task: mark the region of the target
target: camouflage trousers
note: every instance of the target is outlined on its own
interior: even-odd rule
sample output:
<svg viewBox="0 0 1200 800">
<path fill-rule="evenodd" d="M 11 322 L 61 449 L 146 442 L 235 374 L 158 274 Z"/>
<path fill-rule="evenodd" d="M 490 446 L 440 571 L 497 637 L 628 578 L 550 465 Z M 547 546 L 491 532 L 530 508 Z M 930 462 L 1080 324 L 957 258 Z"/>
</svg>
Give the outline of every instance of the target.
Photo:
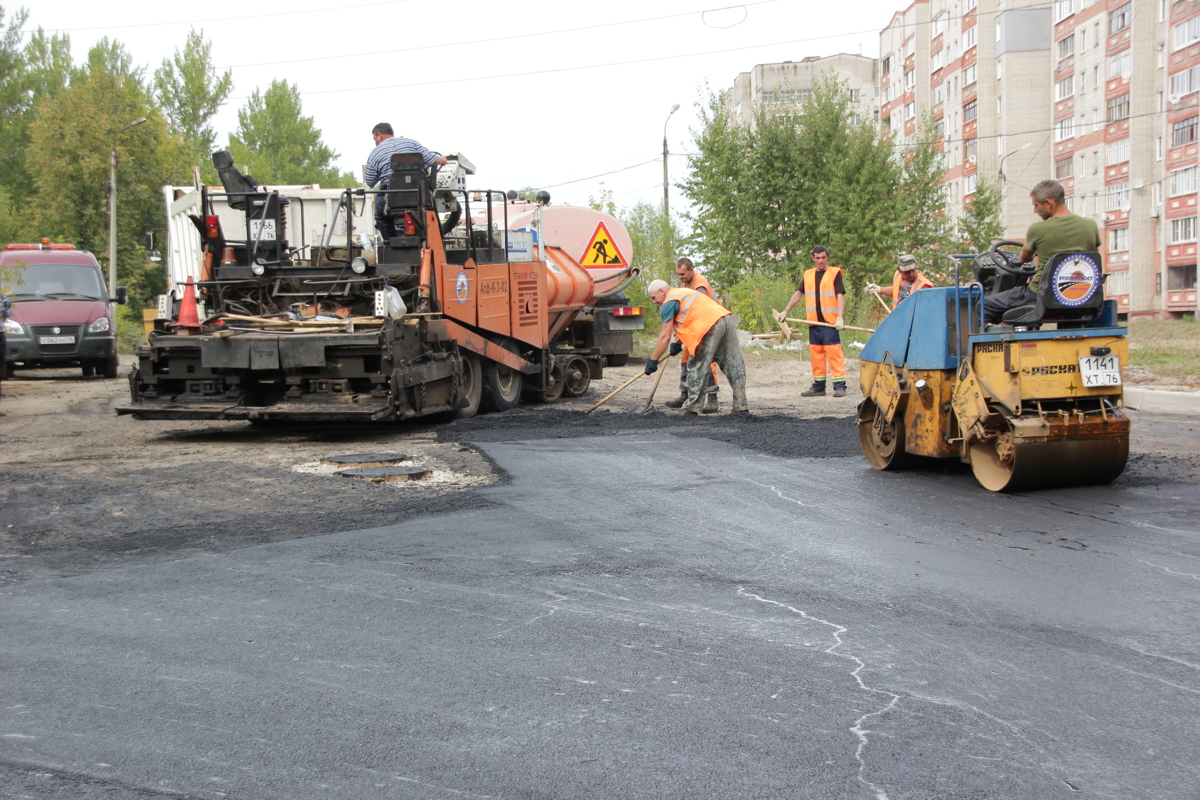
<svg viewBox="0 0 1200 800">
<path fill-rule="evenodd" d="M 736 328 L 729 314 L 719 319 L 701 340 L 697 352 L 689 357 L 689 363 L 708 365 L 715 361 L 728 380 L 733 396 L 733 411 L 748 410 L 746 391 L 746 372 L 742 354 L 736 334 Z M 705 392 L 706 376 L 710 376 L 710 370 L 697 368 L 689 370 L 687 381 L 688 398 L 682 406 L 683 411 L 699 412 Z"/>
</svg>

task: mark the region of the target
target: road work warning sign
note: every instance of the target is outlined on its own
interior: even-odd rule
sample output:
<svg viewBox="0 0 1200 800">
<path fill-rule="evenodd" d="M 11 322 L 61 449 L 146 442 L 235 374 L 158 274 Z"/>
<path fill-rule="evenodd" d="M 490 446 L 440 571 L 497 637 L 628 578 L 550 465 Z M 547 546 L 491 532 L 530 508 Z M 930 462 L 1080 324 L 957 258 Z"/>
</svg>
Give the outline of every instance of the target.
<svg viewBox="0 0 1200 800">
<path fill-rule="evenodd" d="M 603 222 L 600 221 L 580 262 L 585 267 L 629 267 L 628 262 L 618 248 L 614 240 Z"/>
</svg>

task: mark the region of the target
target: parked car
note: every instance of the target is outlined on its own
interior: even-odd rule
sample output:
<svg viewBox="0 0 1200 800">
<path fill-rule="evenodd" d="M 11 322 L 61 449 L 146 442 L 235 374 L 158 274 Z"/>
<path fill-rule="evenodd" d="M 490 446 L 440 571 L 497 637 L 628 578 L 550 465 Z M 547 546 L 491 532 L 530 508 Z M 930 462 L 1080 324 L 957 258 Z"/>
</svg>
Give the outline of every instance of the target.
<svg viewBox="0 0 1200 800">
<path fill-rule="evenodd" d="M 78 366 L 85 377 L 100 374 L 107 378 L 117 378 L 119 366 L 116 344 L 115 303 L 126 303 L 126 287 L 117 287 L 115 299 L 109 296 L 100 265 L 92 253 L 79 250 L 70 244 L 54 244 L 44 238 L 37 244 L 7 244 L 0 253 L 0 284 L 12 302 L 12 315 L 4 324 L 6 343 L 4 355 L 5 372 L 11 376 L 13 369 Z"/>
</svg>

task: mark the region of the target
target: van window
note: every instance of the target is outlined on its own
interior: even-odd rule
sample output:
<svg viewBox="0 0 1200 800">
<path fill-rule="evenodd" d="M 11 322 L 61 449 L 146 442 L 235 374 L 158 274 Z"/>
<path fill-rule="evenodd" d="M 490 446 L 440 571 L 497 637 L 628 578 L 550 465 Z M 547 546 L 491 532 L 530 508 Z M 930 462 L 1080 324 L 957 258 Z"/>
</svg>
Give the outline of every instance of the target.
<svg viewBox="0 0 1200 800">
<path fill-rule="evenodd" d="M 69 264 L 39 264 L 30 264 L 15 270 L 10 283 L 14 298 L 18 299 L 32 296 L 65 299 L 107 299 L 107 293 L 100 279 L 98 271 L 93 266 Z"/>
</svg>

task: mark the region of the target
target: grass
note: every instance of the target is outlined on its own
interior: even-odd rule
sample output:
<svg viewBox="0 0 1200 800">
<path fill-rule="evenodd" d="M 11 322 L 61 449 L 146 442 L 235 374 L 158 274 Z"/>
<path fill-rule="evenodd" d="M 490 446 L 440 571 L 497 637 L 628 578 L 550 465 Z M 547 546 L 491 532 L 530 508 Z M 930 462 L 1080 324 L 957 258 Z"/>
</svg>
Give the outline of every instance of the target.
<svg viewBox="0 0 1200 800">
<path fill-rule="evenodd" d="M 1159 376 L 1176 379 L 1183 383 L 1200 384 L 1200 324 L 1195 321 L 1163 320 L 1138 320 L 1130 323 L 1128 340 L 1130 361 L 1131 365 L 1142 367 Z"/>
</svg>

